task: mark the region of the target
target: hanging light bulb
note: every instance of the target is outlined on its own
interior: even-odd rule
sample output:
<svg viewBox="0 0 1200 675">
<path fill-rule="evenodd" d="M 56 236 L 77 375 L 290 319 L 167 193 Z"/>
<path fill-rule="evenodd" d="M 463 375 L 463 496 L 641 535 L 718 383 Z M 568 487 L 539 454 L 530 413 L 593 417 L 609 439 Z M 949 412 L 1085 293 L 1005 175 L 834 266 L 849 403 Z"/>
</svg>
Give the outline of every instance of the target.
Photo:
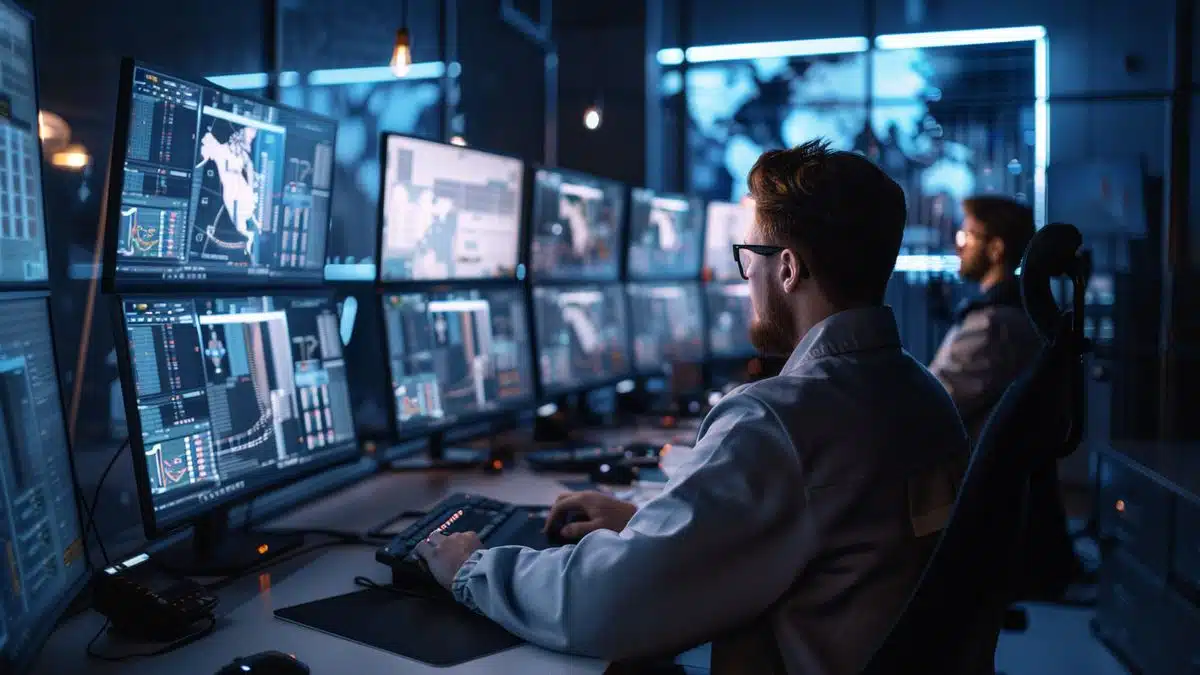
<svg viewBox="0 0 1200 675">
<path fill-rule="evenodd" d="M 589 130 L 595 130 L 601 125 L 602 119 L 601 111 L 598 106 L 591 106 L 585 111 L 584 118 L 584 125 Z"/>
<path fill-rule="evenodd" d="M 410 41 L 407 29 L 401 29 L 397 31 L 396 38 L 390 63 L 390 68 L 392 72 L 397 78 L 401 78 L 408 74 L 412 61 L 411 48 Z"/>
<path fill-rule="evenodd" d="M 72 144 L 61 150 L 52 154 L 50 159 L 53 166 L 74 171 L 80 170 L 86 167 L 90 163 L 91 157 L 84 146 L 77 144 Z"/>
</svg>

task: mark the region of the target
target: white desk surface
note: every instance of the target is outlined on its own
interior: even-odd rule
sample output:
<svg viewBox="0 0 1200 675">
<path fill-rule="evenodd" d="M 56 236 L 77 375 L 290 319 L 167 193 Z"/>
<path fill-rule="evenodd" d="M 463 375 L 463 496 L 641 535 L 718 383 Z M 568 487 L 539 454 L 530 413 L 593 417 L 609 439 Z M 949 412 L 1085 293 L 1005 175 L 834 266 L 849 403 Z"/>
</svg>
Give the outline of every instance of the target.
<svg viewBox="0 0 1200 675">
<path fill-rule="evenodd" d="M 42 654 L 35 672 L 48 674 L 210 675 L 237 657 L 273 649 L 294 654 L 316 674 L 437 673 L 504 675 L 549 672 L 566 675 L 603 673 L 608 665 L 601 661 L 564 655 L 525 645 L 449 669 L 437 668 L 275 618 L 273 610 L 358 590 L 352 578 L 361 574 L 385 583 L 389 578 L 388 569 L 374 560 L 375 547 L 359 546 L 323 549 L 280 564 L 264 572 L 244 578 L 219 591 L 218 626 L 212 634 L 169 654 L 115 663 L 87 659 L 84 648 L 103 623 L 102 617 L 90 610 L 69 620 L 54 634 Z M 470 492 L 520 504 L 550 504 L 564 489 L 555 477 L 539 476 L 517 469 L 495 476 L 475 471 L 458 473 L 436 472 L 380 474 L 306 506 L 270 524 L 274 527 L 332 528 L 363 531 L 404 510 L 423 509 L 450 492 Z M 106 655 L 145 651 L 152 646 L 112 644 L 103 636 L 97 643 L 97 650 Z M 410 521 L 399 521 L 393 528 L 399 530 Z"/>
</svg>

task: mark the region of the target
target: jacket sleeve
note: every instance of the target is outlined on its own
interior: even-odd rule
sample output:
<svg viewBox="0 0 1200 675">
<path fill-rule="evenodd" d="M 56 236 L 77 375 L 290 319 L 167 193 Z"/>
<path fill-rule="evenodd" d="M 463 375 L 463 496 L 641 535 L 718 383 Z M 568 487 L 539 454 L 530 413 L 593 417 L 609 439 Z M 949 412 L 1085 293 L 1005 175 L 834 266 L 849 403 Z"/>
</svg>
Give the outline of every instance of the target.
<svg viewBox="0 0 1200 675">
<path fill-rule="evenodd" d="M 664 655 L 705 642 L 719 632 L 755 618 L 788 589 L 803 564 L 797 553 L 803 514 L 801 460 L 776 414 L 749 393 L 726 397 L 713 409 L 693 449 L 694 459 L 675 476 L 660 495 L 641 507 L 623 532 L 594 531 L 572 545 L 541 551 L 509 545 L 475 552 L 457 573 L 453 587 L 455 598 L 530 642 L 551 649 L 611 660 Z"/>
<path fill-rule="evenodd" d="M 968 313 L 958 329 L 949 333 L 930 366 L 930 370 L 945 387 L 958 409 L 961 417 L 966 420 L 976 419 L 986 414 L 999 400 L 1007 388 L 1020 374 L 1034 354 L 1035 346 L 1031 344 L 1032 327 L 1017 325 L 1014 317 L 1003 316 L 992 309 Z M 1028 322 L 1022 311 L 1020 318 Z"/>
</svg>

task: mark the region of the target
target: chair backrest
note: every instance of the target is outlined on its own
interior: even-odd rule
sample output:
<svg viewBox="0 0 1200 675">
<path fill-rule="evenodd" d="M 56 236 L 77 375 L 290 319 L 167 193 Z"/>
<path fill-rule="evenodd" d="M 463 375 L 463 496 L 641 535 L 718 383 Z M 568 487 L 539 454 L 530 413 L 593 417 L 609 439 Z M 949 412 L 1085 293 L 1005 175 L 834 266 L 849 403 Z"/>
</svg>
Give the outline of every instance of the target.
<svg viewBox="0 0 1200 675">
<path fill-rule="evenodd" d="M 1066 273 L 1076 279 L 1074 262 L 1081 239 L 1077 229 L 1068 225 L 1049 225 L 1033 237 L 1023 262 L 1022 287 L 1025 306 L 1045 343 L 1033 364 L 1008 389 L 991 414 L 975 446 L 950 519 L 921 578 L 904 611 L 863 671 L 867 675 L 911 673 L 969 675 L 993 673 L 995 646 L 1004 621 L 1004 613 L 1013 596 L 1014 571 L 1022 541 L 1030 476 L 1036 468 L 1072 452 L 1079 444 L 1082 408 L 1076 399 L 1081 396 L 1082 368 L 1083 342 L 1079 311 L 1060 311 L 1050 294 L 1050 278 Z M 1075 288 L 1076 306 L 1082 303 L 1083 288 Z"/>
</svg>

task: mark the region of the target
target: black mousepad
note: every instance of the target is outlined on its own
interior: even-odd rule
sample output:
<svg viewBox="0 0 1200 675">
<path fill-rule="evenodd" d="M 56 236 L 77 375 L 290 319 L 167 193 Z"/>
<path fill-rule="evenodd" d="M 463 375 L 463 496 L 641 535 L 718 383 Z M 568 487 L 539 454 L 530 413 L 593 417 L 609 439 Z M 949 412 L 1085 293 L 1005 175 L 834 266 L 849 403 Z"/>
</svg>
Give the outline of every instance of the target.
<svg viewBox="0 0 1200 675">
<path fill-rule="evenodd" d="M 275 610 L 276 617 L 317 630 L 438 667 L 454 666 L 518 646 L 524 642 L 488 619 L 449 599 L 414 597 L 383 589 L 367 589 Z"/>
</svg>

